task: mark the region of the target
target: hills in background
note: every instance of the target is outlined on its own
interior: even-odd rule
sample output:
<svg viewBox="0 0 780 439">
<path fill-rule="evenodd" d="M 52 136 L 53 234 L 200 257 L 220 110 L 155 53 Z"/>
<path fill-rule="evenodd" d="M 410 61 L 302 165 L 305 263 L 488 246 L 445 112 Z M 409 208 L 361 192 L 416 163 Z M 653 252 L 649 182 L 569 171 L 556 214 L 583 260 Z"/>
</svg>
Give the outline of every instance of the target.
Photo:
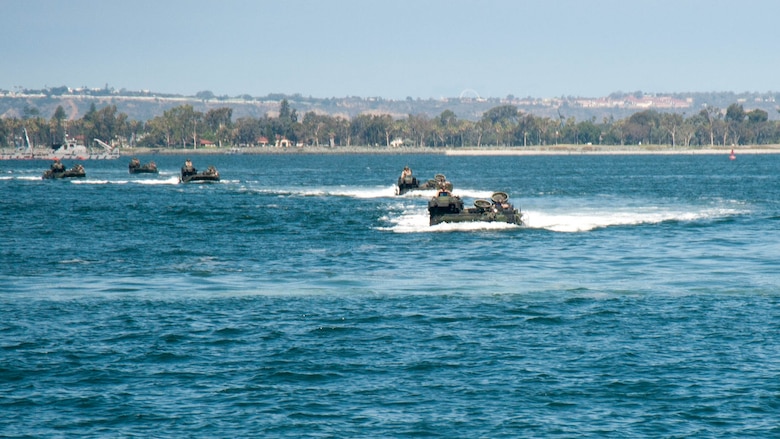
<svg viewBox="0 0 780 439">
<path fill-rule="evenodd" d="M 0 90 L 0 117 L 21 118 L 33 114 L 49 119 L 61 105 L 70 120 L 80 118 L 94 105 L 98 109 L 112 105 L 133 120 L 146 121 L 162 114 L 167 110 L 183 105 L 191 105 L 195 111 L 206 112 L 212 109 L 227 107 L 233 108 L 233 118 L 275 116 L 282 100 L 287 100 L 290 106 L 301 116 L 308 112 L 351 118 L 360 114 L 388 114 L 396 118 L 404 118 L 411 114 L 435 117 L 448 109 L 461 119 L 476 121 L 489 109 L 503 105 L 515 105 L 520 111 L 540 117 L 601 121 L 608 118 L 621 119 L 643 110 L 679 113 L 689 116 L 709 107 L 718 108 L 724 112 L 729 105 L 736 103 L 741 104 L 747 112 L 758 108 L 767 112 L 770 120 L 780 120 L 780 93 L 770 92 L 763 93 L 753 92 L 738 93 L 728 92 L 658 94 L 647 94 L 640 91 L 627 93 L 621 92 L 598 98 L 563 96 L 555 98 L 541 98 L 508 96 L 503 98 L 483 98 L 472 92 L 465 92 L 457 97 L 434 99 L 415 99 L 395 100 L 373 97 L 318 98 L 296 94 L 272 94 L 262 97 L 244 95 L 232 97 L 215 95 L 209 91 L 202 91 L 193 96 L 187 96 L 146 91 L 116 90 L 107 86 L 101 89 L 74 89 L 63 86 L 38 90 Z"/>
</svg>

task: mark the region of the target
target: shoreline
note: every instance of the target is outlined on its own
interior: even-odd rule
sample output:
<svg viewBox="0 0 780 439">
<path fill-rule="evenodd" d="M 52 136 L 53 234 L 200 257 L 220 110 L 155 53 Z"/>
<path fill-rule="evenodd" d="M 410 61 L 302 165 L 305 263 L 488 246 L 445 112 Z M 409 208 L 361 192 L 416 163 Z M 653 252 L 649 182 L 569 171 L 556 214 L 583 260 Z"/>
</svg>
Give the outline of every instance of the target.
<svg viewBox="0 0 780 439">
<path fill-rule="evenodd" d="M 214 154 L 255 155 L 339 154 L 371 154 L 394 155 L 423 154 L 453 156 L 524 156 L 547 155 L 722 155 L 729 155 L 733 149 L 735 155 L 746 154 L 780 154 L 780 145 L 773 145 L 703 148 L 674 148 L 654 145 L 645 147 L 639 146 L 595 146 L 561 145 L 548 147 L 467 147 L 459 148 L 405 147 L 396 148 L 378 147 L 292 147 L 288 148 L 258 147 L 222 149 L 204 148 L 200 149 L 144 148 L 123 149 L 119 151 L 122 156 L 143 155 L 210 155 Z"/>
<path fill-rule="evenodd" d="M 411 155 L 416 154 L 454 156 L 542 156 L 565 155 L 729 155 L 733 149 L 735 155 L 780 154 L 780 144 L 771 145 L 751 145 L 732 147 L 681 148 L 657 145 L 640 146 L 634 145 L 629 146 L 559 145 L 555 146 L 509 147 L 468 147 L 446 148 L 424 147 L 400 147 L 396 148 L 356 146 L 344 147 L 292 147 L 286 148 L 268 147 L 184 149 L 178 148 L 125 148 L 116 150 L 121 157 L 131 157 L 141 155 L 170 155 L 177 156 L 192 155 L 196 156 L 213 155 L 312 155 L 316 154 L 333 155 L 367 154 L 384 155 Z M 5 155 L 14 151 L 0 150 L 0 159 L 10 159 Z"/>
<path fill-rule="evenodd" d="M 475 155 L 498 156 L 547 155 L 731 155 L 732 148 L 711 149 L 713 148 L 699 149 L 635 149 L 613 148 L 604 148 L 606 149 L 586 150 L 578 150 L 574 149 L 566 150 L 545 150 L 541 149 L 529 150 L 496 150 L 484 151 L 469 149 L 471 150 L 455 150 L 447 151 L 445 155 L 452 156 L 464 156 Z M 780 147 L 775 148 L 750 148 L 743 149 L 737 148 L 733 148 L 734 154 L 739 155 L 747 154 L 751 155 L 766 154 L 780 154 Z"/>
</svg>

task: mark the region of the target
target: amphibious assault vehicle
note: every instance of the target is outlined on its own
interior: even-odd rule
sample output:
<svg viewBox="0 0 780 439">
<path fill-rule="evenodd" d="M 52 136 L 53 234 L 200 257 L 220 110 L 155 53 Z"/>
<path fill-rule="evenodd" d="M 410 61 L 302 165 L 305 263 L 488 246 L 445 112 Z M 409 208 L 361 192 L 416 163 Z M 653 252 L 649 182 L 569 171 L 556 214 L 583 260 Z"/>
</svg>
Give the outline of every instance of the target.
<svg viewBox="0 0 780 439">
<path fill-rule="evenodd" d="M 503 192 L 494 192 L 490 200 L 479 199 L 474 202 L 474 208 L 464 208 L 464 204 L 461 198 L 452 194 L 450 184 L 448 188 L 443 188 L 428 202 L 428 209 L 430 217 L 430 226 L 442 223 L 479 222 L 503 222 L 513 224 L 522 225 L 522 212 L 508 202 L 508 195 Z"/>
<path fill-rule="evenodd" d="M 158 169 L 154 161 L 151 161 L 147 163 L 142 165 L 137 158 L 133 158 L 129 164 L 128 167 L 130 174 L 149 173 L 159 173 Z"/>
<path fill-rule="evenodd" d="M 41 179 L 53 179 L 76 178 L 82 178 L 86 176 L 85 168 L 80 164 L 76 164 L 70 169 L 66 169 L 61 163 L 57 162 L 58 166 L 53 164 L 52 168 L 44 172 Z"/>
<path fill-rule="evenodd" d="M 396 193 L 398 195 L 402 195 L 413 190 L 432 190 L 437 189 L 440 183 L 446 180 L 445 176 L 441 174 L 437 174 L 433 179 L 425 181 L 427 182 L 420 183 L 417 178 L 412 175 L 408 175 L 399 177 L 397 182 Z"/>
<path fill-rule="evenodd" d="M 213 166 L 209 166 L 206 171 L 199 173 L 197 171 L 192 165 L 191 161 L 187 160 L 181 170 L 181 174 L 180 181 L 183 183 L 193 182 L 191 183 L 201 183 L 216 182 L 220 181 L 219 171 Z"/>
</svg>

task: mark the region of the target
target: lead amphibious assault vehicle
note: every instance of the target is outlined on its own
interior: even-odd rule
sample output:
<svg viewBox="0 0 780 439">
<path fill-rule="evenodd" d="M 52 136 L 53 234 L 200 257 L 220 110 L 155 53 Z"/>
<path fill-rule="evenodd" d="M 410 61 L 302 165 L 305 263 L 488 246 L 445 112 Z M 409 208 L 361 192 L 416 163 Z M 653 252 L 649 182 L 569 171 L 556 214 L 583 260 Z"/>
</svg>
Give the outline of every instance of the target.
<svg viewBox="0 0 780 439">
<path fill-rule="evenodd" d="M 430 226 L 442 223 L 479 222 L 502 222 L 511 224 L 522 225 L 522 213 L 508 201 L 508 195 L 504 192 L 496 192 L 492 194 L 491 200 L 479 199 L 475 200 L 473 208 L 466 208 L 461 198 L 452 194 L 452 183 L 445 181 L 440 185 L 437 195 L 428 202 L 428 208 L 430 219 Z"/>
<path fill-rule="evenodd" d="M 196 169 L 192 165 L 191 161 L 187 160 L 181 170 L 180 182 L 185 183 L 201 183 L 220 182 L 220 176 L 218 170 L 213 166 L 209 166 L 206 171 L 198 173 Z"/>
</svg>

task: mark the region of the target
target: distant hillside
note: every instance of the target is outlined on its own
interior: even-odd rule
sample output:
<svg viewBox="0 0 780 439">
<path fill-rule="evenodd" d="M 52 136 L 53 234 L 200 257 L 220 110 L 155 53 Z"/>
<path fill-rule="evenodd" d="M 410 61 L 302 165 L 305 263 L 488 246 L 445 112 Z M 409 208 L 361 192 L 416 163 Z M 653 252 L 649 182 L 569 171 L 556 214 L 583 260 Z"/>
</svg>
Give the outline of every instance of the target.
<svg viewBox="0 0 780 439">
<path fill-rule="evenodd" d="M 319 98 L 277 94 L 260 97 L 245 95 L 236 97 L 216 96 L 206 90 L 193 97 L 150 92 L 116 91 L 112 89 L 78 90 L 60 87 L 42 90 L 0 91 L 0 117 L 23 117 L 29 114 L 38 114 L 47 119 L 51 118 L 58 106 L 62 106 L 70 120 L 82 117 L 93 104 L 99 109 L 111 105 L 134 120 L 145 121 L 160 115 L 168 109 L 186 104 L 201 112 L 223 107 L 233 108 L 233 119 L 250 116 L 256 118 L 275 115 L 282 100 L 286 99 L 299 116 L 311 111 L 318 113 L 351 118 L 360 114 L 388 114 L 400 119 L 410 114 L 424 114 L 434 118 L 446 110 L 454 112 L 459 119 L 477 121 L 486 110 L 502 105 L 514 105 L 523 112 L 543 117 L 601 121 L 605 118 L 623 119 L 637 112 L 650 109 L 662 112 L 693 114 L 708 106 L 725 110 L 730 104 L 739 103 L 748 111 L 760 108 L 768 113 L 771 120 L 780 120 L 778 109 L 780 93 L 681 93 L 660 95 L 637 93 L 616 93 L 602 98 L 571 97 L 545 98 L 519 98 L 512 96 L 501 98 L 458 97 L 443 99 L 390 100 L 376 97 Z"/>
</svg>

